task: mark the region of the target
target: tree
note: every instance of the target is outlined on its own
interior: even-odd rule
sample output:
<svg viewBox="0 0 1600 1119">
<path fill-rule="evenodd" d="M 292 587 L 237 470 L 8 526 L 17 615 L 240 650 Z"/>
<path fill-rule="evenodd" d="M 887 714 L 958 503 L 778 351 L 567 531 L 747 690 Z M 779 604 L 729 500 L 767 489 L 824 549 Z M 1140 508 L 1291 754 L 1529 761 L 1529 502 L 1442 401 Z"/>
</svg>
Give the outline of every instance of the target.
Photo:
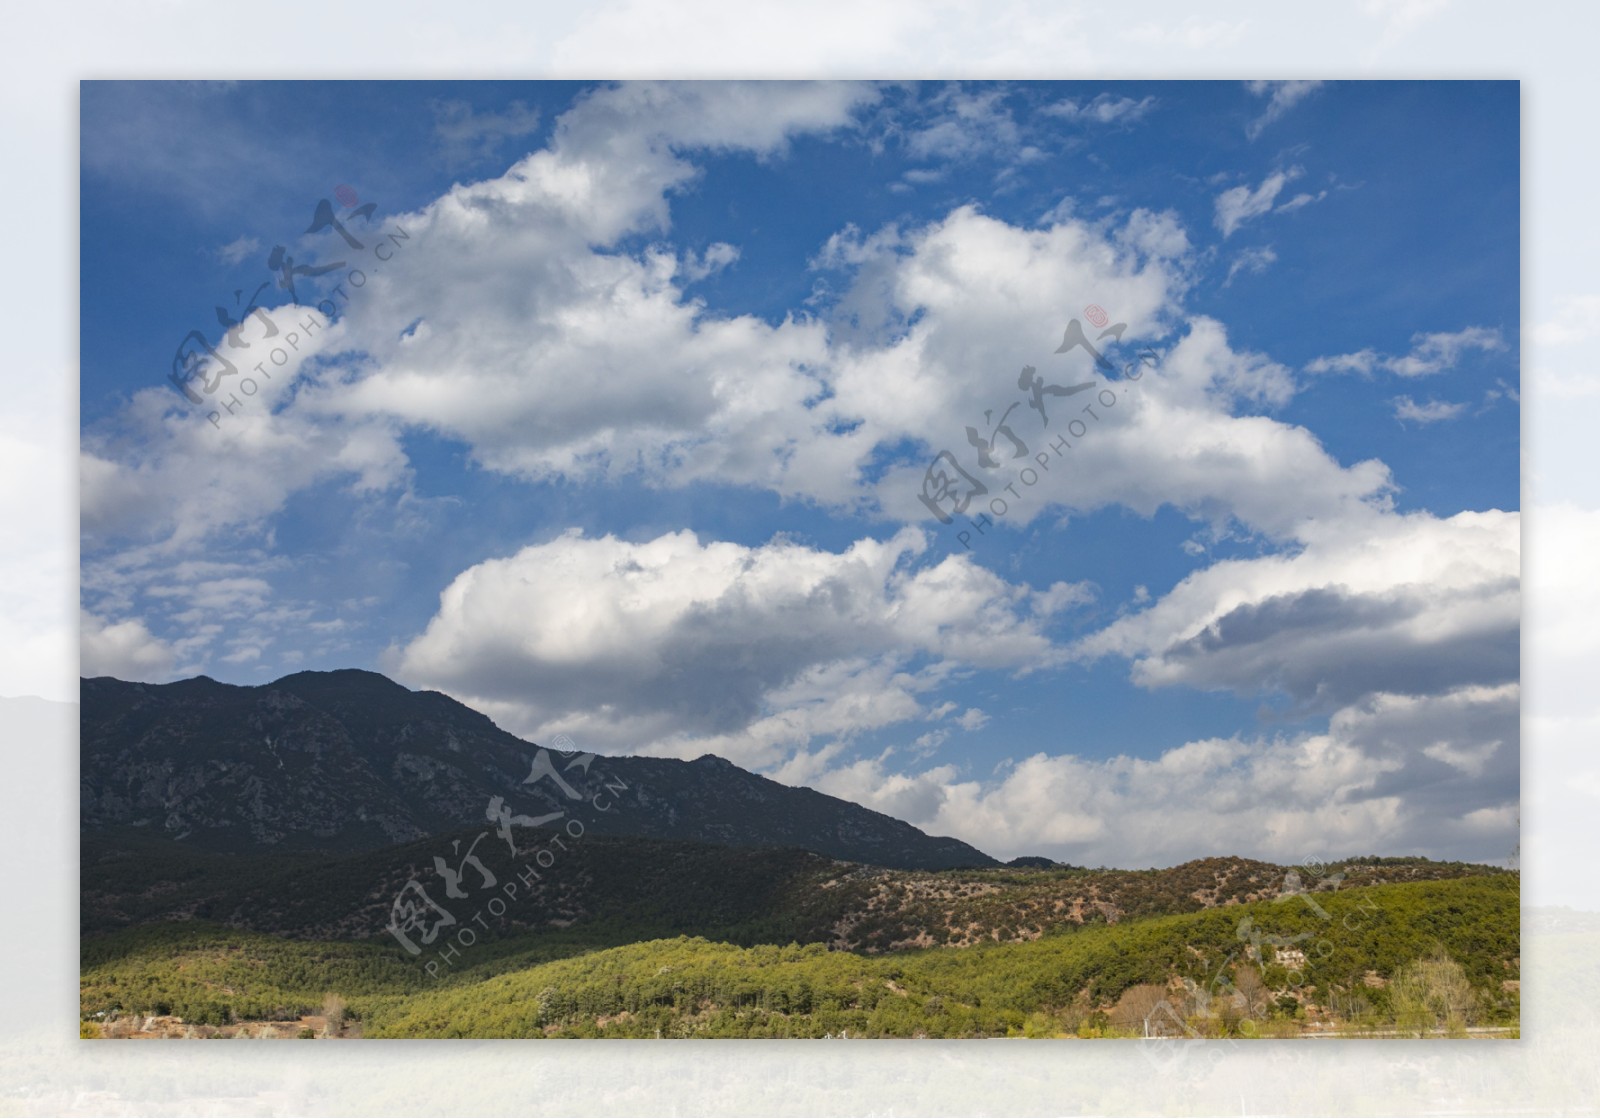
<svg viewBox="0 0 1600 1119">
<path fill-rule="evenodd" d="M 325 1020 L 324 1037 L 336 1037 L 342 1032 L 345 1020 L 347 1005 L 344 999 L 337 994 L 329 993 L 324 997 L 322 1010 Z"/>
<path fill-rule="evenodd" d="M 1353 987 L 1347 990 L 1337 990 L 1329 995 L 1329 1005 L 1335 1017 L 1346 1023 L 1363 1028 L 1369 1028 L 1376 1025 L 1375 1011 L 1372 1002 L 1362 990 Z"/>
<path fill-rule="evenodd" d="M 1266 1013 L 1270 1000 L 1270 993 L 1256 968 L 1248 964 L 1237 967 L 1234 977 L 1234 988 L 1239 1001 L 1237 1002 L 1243 1018 L 1258 1019 Z"/>
<path fill-rule="evenodd" d="M 1174 1014 L 1161 1012 L 1162 1004 L 1167 1002 L 1167 988 L 1154 984 L 1138 984 L 1126 989 L 1110 1013 L 1111 1023 L 1121 1029 L 1130 1030 L 1144 1036 L 1170 1033 Z"/>
<path fill-rule="evenodd" d="M 1390 1000 L 1398 1028 L 1414 1032 L 1420 1037 L 1441 1026 L 1453 1036 L 1464 1035 L 1467 1026 L 1476 1018 L 1477 997 L 1462 967 L 1441 948 L 1429 955 L 1397 970 L 1390 988 Z"/>
</svg>

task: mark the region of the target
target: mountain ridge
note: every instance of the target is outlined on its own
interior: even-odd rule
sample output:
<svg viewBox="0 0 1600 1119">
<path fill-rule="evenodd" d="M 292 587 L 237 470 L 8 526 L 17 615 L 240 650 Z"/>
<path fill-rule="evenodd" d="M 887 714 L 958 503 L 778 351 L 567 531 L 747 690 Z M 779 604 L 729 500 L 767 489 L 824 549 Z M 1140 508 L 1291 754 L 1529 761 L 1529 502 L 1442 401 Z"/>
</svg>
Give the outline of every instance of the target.
<svg viewBox="0 0 1600 1119">
<path fill-rule="evenodd" d="M 221 852 L 373 850 L 497 820 L 490 813 L 499 797 L 501 822 L 577 818 L 579 808 L 608 806 L 582 815 L 583 826 L 601 833 L 741 846 L 794 847 L 849 861 L 907 870 L 997 866 L 999 861 L 957 839 L 927 835 L 906 822 L 809 788 L 783 785 L 710 753 L 691 761 L 633 755 L 562 755 L 563 769 L 540 746 L 506 732 L 485 715 L 437 691 L 415 691 L 367 669 L 297 672 L 264 685 L 231 685 L 200 676 L 163 685 L 101 677 L 81 679 L 80 821 L 85 829 L 134 828 Z"/>
<path fill-rule="evenodd" d="M 1319 874 L 1236 856 L 1209 857 L 1151 870 L 983 868 L 935 871 L 903 870 L 848 863 L 794 848 L 744 847 L 622 836 L 586 836 L 553 849 L 557 831 L 530 832 L 532 845 L 515 854 L 486 843 L 478 853 L 497 884 L 512 883 L 540 849 L 558 852 L 537 880 L 516 885 L 514 904 L 478 928 L 485 937 L 511 937 L 572 929 L 603 935 L 627 929 L 647 937 L 684 934 L 730 938 L 742 943 L 825 943 L 830 949 L 874 953 L 910 948 L 1027 941 L 1062 930 L 1285 899 L 1304 893 L 1322 896 L 1367 886 L 1476 877 L 1514 877 L 1514 872 L 1476 864 L 1438 863 L 1422 858 L 1360 856 L 1331 863 Z M 432 857 L 471 844 L 473 832 L 436 836 L 398 847 L 334 856 L 311 854 L 222 855 L 191 850 L 172 840 L 114 831 L 83 837 L 81 921 L 85 935 L 151 923 L 199 919 L 296 939 L 382 939 L 394 899 L 413 881 L 446 909 L 456 910 Z M 455 914 L 462 925 L 496 888 L 471 877 L 472 899 Z"/>
</svg>

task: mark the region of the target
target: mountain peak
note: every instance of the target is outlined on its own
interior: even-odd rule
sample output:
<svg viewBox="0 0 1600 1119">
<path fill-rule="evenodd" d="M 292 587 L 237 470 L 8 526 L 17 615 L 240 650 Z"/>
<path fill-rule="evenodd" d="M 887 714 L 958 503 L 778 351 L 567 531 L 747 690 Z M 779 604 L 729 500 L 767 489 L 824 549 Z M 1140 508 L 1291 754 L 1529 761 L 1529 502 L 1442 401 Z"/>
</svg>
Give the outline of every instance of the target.
<svg viewBox="0 0 1600 1119">
<path fill-rule="evenodd" d="M 719 768 L 731 770 L 736 770 L 740 768 L 730 761 L 715 754 L 707 753 L 696 758 L 691 764 L 705 766 L 709 768 Z"/>
<path fill-rule="evenodd" d="M 439 692 L 414 691 L 374 671 L 345 670 L 296 672 L 267 685 L 249 687 L 197 681 L 141 687 L 105 678 L 85 683 L 82 708 L 81 807 L 86 828 L 135 827 L 220 851 L 367 850 L 482 825 L 487 805 L 498 799 L 522 818 L 560 817 L 587 788 L 584 780 L 604 781 L 612 809 L 590 823 L 597 832 L 742 847 L 795 848 L 850 862 L 913 869 L 995 866 L 995 860 L 960 840 L 928 835 L 904 821 L 822 792 L 775 782 L 710 752 L 692 760 L 612 755 L 582 775 L 562 769 L 560 782 L 528 777 L 536 746 L 501 729 L 486 716 Z"/>
<path fill-rule="evenodd" d="M 281 677 L 268 686 L 293 689 L 296 685 L 335 685 L 346 688 L 363 688 L 408 691 L 405 687 L 380 673 L 362 669 L 346 668 L 327 670 L 304 670 Z"/>
</svg>

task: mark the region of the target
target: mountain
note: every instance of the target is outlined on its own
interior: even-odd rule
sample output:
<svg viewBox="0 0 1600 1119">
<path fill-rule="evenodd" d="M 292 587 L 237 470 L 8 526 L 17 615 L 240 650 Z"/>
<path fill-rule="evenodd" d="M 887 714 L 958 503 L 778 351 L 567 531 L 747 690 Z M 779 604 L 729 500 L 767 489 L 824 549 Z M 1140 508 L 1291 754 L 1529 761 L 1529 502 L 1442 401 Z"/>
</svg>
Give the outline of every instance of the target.
<svg viewBox="0 0 1600 1119">
<path fill-rule="evenodd" d="M 569 932 L 589 942 L 619 943 L 688 933 L 743 944 L 825 943 L 831 949 L 873 953 L 911 948 L 1028 941 L 1059 931 L 1271 901 L 1284 897 L 1293 868 L 1237 857 L 1209 858 L 1152 870 L 984 868 L 932 872 L 856 865 L 791 848 L 738 847 L 649 838 L 589 835 L 553 849 L 554 831 L 533 830 L 517 857 L 496 842 L 479 845 L 478 855 L 494 884 L 475 873 L 468 877 L 462 907 L 448 900 L 433 858 L 472 843 L 474 832 L 441 835 L 382 850 L 336 854 L 291 852 L 245 855 L 212 853 L 146 833 L 114 829 L 87 833 L 82 840 L 80 914 L 85 936 L 135 926 L 196 919 L 298 939 L 389 939 L 383 934 L 394 900 L 411 880 L 488 940 Z M 1326 894 L 1388 884 L 1512 875 L 1498 868 L 1423 859 L 1348 859 L 1295 882 L 1294 889 Z M 479 923 L 473 917 L 487 898 L 515 881 L 513 903 Z M 536 881 L 518 880 L 534 849 L 557 851 Z"/>
<path fill-rule="evenodd" d="M 1004 865 L 1008 867 L 1022 869 L 1053 869 L 1063 865 L 1053 860 L 1040 856 L 1019 856 L 1007 861 Z"/>
<path fill-rule="evenodd" d="M 413 692 L 374 672 L 301 672 L 258 687 L 227 685 L 203 676 L 160 686 L 100 677 L 81 681 L 80 823 L 87 832 L 119 828 L 178 840 L 198 850 L 234 853 L 370 851 L 473 828 L 505 828 L 513 843 L 537 824 L 587 832 L 749 847 L 797 848 L 827 857 L 883 867 L 930 870 L 998 865 L 995 859 L 956 839 L 929 836 L 909 824 L 837 798 L 761 778 L 711 754 L 692 761 L 548 752 L 497 727 L 489 718 L 438 692 Z"/>
<path fill-rule="evenodd" d="M 1168 998 L 1189 1036 L 1274 1036 L 1426 1027 L 1393 996 L 1424 959 L 1457 976 L 1453 1005 L 1483 1024 L 1514 1031 L 1519 1006 L 1518 875 L 1497 868 L 1399 858 L 1338 861 L 1317 874 L 1229 856 L 1148 871 L 986 868 L 932 873 L 857 866 L 790 849 L 732 847 L 665 840 L 585 835 L 533 880 L 507 894 L 516 865 L 505 848 L 484 851 L 497 884 L 471 882 L 467 897 L 452 901 L 426 863 L 452 843 L 449 835 L 372 853 L 224 855 L 144 834 L 106 831 L 83 836 L 80 1012 L 86 1036 L 306 1036 L 326 1030 L 330 1004 L 358 1023 L 336 1036 L 452 1037 L 589 1036 L 828 1036 L 928 1037 L 1141 1035 L 1152 998 Z M 422 881 L 455 922 L 418 954 L 385 933 L 394 894 L 410 880 Z"/>
</svg>

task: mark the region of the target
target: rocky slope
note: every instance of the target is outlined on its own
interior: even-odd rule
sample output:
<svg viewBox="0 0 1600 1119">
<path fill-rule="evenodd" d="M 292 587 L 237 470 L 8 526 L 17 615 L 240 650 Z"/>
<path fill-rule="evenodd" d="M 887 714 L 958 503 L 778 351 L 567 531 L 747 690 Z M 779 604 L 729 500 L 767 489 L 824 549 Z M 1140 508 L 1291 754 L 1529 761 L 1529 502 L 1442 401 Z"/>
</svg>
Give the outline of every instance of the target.
<svg viewBox="0 0 1600 1119">
<path fill-rule="evenodd" d="M 161 686 L 100 677 L 81 682 L 81 825 L 87 830 L 125 828 L 181 841 L 200 850 L 239 853 L 372 850 L 481 826 L 510 827 L 512 836 L 537 821 L 602 833 L 742 846 L 797 848 L 852 862 L 907 869 L 994 866 L 995 860 L 959 840 L 929 836 L 904 822 L 813 790 L 781 785 L 709 754 L 692 762 L 642 757 L 594 757 L 547 752 L 539 770 L 540 748 L 500 729 L 487 717 L 438 692 L 413 692 L 374 672 L 301 672 L 258 687 L 229 686 L 202 676 Z"/>
</svg>

